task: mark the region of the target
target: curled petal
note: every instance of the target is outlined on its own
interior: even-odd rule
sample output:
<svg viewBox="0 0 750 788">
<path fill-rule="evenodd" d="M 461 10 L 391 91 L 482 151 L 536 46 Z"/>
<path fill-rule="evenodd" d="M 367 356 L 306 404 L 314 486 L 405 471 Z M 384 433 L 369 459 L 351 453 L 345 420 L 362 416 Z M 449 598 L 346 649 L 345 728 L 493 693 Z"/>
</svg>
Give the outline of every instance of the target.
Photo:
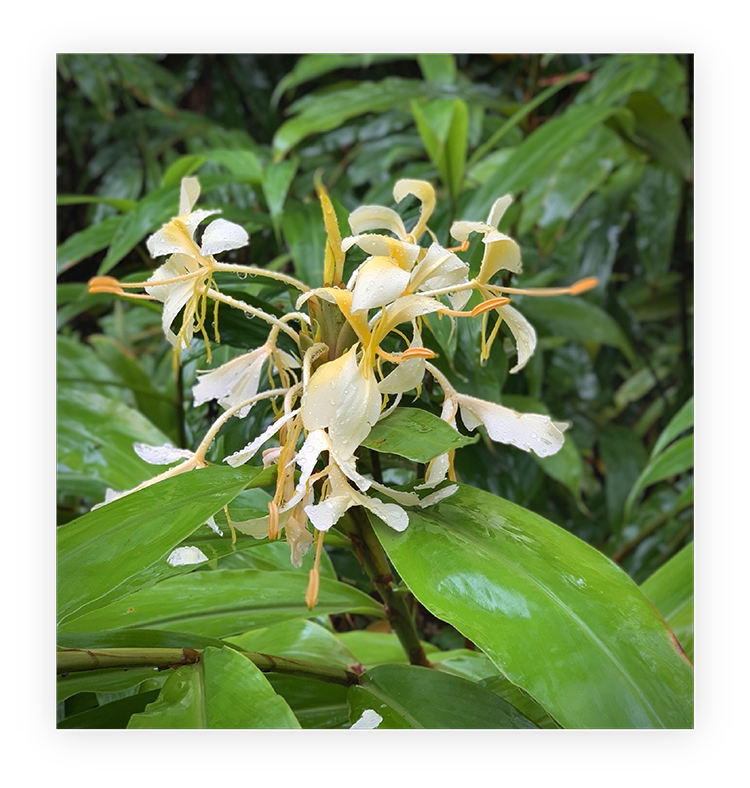
<svg viewBox="0 0 750 788">
<path fill-rule="evenodd" d="M 553 422 L 548 416 L 537 414 L 523 414 L 496 404 L 462 394 L 456 394 L 460 407 L 461 416 L 468 430 L 472 430 L 483 424 L 492 440 L 515 446 L 525 451 L 532 451 L 540 457 L 550 456 L 560 450 L 564 441 L 562 424 Z"/>
<path fill-rule="evenodd" d="M 409 179 L 400 179 L 394 186 L 393 193 L 395 201 L 399 203 L 408 195 L 415 195 L 422 203 L 419 220 L 411 232 L 414 242 L 418 241 L 425 229 L 428 221 L 434 210 L 436 201 L 434 188 L 428 181 Z"/>
<path fill-rule="evenodd" d="M 494 227 L 482 222 L 458 221 L 453 223 L 450 229 L 450 233 L 453 238 L 463 243 L 468 240 L 469 235 L 476 232 L 485 234 L 490 232 L 495 229 Z"/>
<path fill-rule="evenodd" d="M 199 251 L 193 239 L 195 231 L 202 220 L 219 212 L 215 210 L 210 211 L 204 210 L 199 210 L 171 220 L 147 239 L 147 247 L 151 256 L 155 258 L 169 254 L 182 254 L 193 257 L 199 257 Z"/>
<path fill-rule="evenodd" d="M 506 194 L 496 200 L 489 212 L 487 223 L 496 229 L 508 207 L 512 204 L 513 200 L 512 196 Z"/>
<path fill-rule="evenodd" d="M 435 242 L 429 248 L 426 255 L 414 269 L 411 274 L 410 287 L 411 291 L 440 289 L 468 282 L 469 266 L 452 253 Z"/>
<path fill-rule="evenodd" d="M 182 459 L 188 459 L 194 457 L 194 453 L 191 450 L 175 448 L 168 444 L 158 447 L 136 442 L 133 447 L 137 455 L 146 462 L 153 465 L 167 465 Z"/>
<path fill-rule="evenodd" d="M 280 431 L 284 425 L 297 415 L 300 410 L 296 410 L 281 417 L 275 421 L 261 434 L 251 442 L 243 449 L 235 453 L 224 458 L 224 461 L 233 467 L 237 467 L 249 461 L 254 456 L 264 443 Z"/>
<path fill-rule="evenodd" d="M 360 267 L 354 288 L 351 309 L 355 312 L 385 305 L 392 302 L 403 293 L 409 283 L 410 274 L 401 268 L 388 257 L 377 256 L 371 258 Z"/>
<path fill-rule="evenodd" d="M 446 498 L 454 494 L 458 489 L 458 485 L 454 484 L 440 489 L 424 497 L 419 503 L 420 508 L 424 508 L 433 505 Z"/>
<path fill-rule="evenodd" d="M 191 212 L 200 194 L 200 186 L 199 179 L 195 176 L 182 178 L 181 183 L 179 207 L 179 216 L 185 215 Z"/>
<path fill-rule="evenodd" d="M 210 224 L 203 233 L 201 245 L 201 255 L 214 255 L 224 251 L 240 248 L 248 244 L 250 238 L 244 228 L 237 224 L 223 219 L 217 219 Z"/>
<path fill-rule="evenodd" d="M 484 238 L 485 250 L 477 282 L 487 282 L 500 270 L 508 270 L 515 273 L 520 273 L 522 269 L 521 253 L 520 248 L 514 239 L 494 230 Z"/>
<path fill-rule="evenodd" d="M 401 217 L 392 209 L 383 206 L 373 205 L 366 205 L 356 209 L 349 215 L 349 223 L 352 233 L 356 236 L 371 230 L 385 229 L 394 234 L 400 239 L 405 239 L 407 234 Z"/>
<path fill-rule="evenodd" d="M 516 342 L 518 357 L 517 363 L 509 372 L 516 373 L 524 367 L 534 352 L 537 340 L 535 329 L 523 315 L 511 306 L 507 305 L 497 308 L 499 314 L 512 333 Z"/>
<path fill-rule="evenodd" d="M 403 269 L 410 270 L 420 253 L 420 246 L 386 236 L 374 234 L 365 234 L 344 238 L 341 245 L 344 252 L 356 245 L 370 255 L 390 257 Z"/>
<path fill-rule="evenodd" d="M 258 393 L 263 366 L 272 349 L 265 345 L 240 356 L 211 371 L 198 373 L 200 381 L 193 387 L 194 403 L 196 407 L 210 400 L 217 400 L 226 410 L 254 396 Z M 249 405 L 236 415 L 240 418 L 244 418 L 253 406 Z"/>
</svg>

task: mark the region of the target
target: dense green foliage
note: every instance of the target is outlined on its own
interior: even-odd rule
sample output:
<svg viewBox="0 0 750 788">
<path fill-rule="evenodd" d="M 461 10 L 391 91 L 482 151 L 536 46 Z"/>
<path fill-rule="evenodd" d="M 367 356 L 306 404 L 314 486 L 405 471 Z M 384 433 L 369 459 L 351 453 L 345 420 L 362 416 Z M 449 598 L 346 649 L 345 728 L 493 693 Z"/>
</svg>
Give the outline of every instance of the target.
<svg viewBox="0 0 750 788">
<path fill-rule="evenodd" d="M 693 407 L 692 324 L 692 59 L 681 55 L 385 55 L 229 56 L 62 55 L 58 59 L 58 574 L 62 648 L 201 650 L 202 670 L 191 662 L 168 674 L 135 662 L 127 678 L 107 666 L 61 678 L 58 716 L 63 727 L 350 727 L 365 709 L 379 709 L 387 727 L 691 727 L 692 671 L 662 617 L 692 660 Z M 301 570 L 291 569 L 287 546 L 240 535 L 236 544 L 200 526 L 227 503 L 244 519 L 263 514 L 270 476 L 255 469 L 210 468 L 168 480 L 86 515 L 106 491 L 133 488 L 156 473 L 131 450 L 134 442 L 194 448 L 219 411 L 214 403 L 191 408 L 195 370 L 208 368 L 203 341 L 193 344 L 176 373 L 157 305 L 88 293 L 86 281 L 96 274 L 141 282 L 156 266 L 145 251 L 144 239 L 175 214 L 181 177 L 199 174 L 205 204 L 245 227 L 253 240 L 231 259 L 291 274 L 315 287 L 322 283 L 326 233 L 313 182 L 320 172 L 345 234 L 348 212 L 363 204 L 392 205 L 392 184 L 401 177 L 429 180 L 440 196 L 430 227 L 445 246 L 454 219 L 483 221 L 497 196 L 514 195 L 501 229 L 519 241 L 525 268 L 512 285 L 544 288 L 596 276 L 598 287 L 580 297 L 514 298 L 540 335 L 536 353 L 520 374 L 509 374 L 516 356 L 510 333 L 496 343 L 486 364 L 480 360 L 479 324 L 428 317 L 424 340 L 460 392 L 571 423 L 562 451 L 547 458 L 431 426 L 442 401 L 429 384 L 409 403 L 425 427 L 412 431 L 401 410 L 372 430 L 360 454 L 361 467 L 391 485 L 414 485 L 428 460 L 456 446 L 457 497 L 415 515 L 403 537 L 373 523 L 397 574 L 418 602 L 406 601 L 435 671 L 395 663 L 407 660 L 387 626 L 375 585 L 359 567 L 349 532 L 327 537 L 318 606 L 310 613 L 303 603 L 310 555 Z M 212 342 L 212 367 L 265 342 L 265 328 L 220 307 L 221 346 Z M 277 283 L 226 278 L 221 290 L 275 315 L 292 310 L 295 297 Z M 208 457 L 217 463 L 261 432 L 272 411 L 262 404 L 221 432 Z M 293 659 L 342 671 L 332 679 L 268 669 L 238 651 Z M 179 544 L 199 545 L 210 561 L 201 567 L 167 565 L 163 556 Z M 365 258 L 353 254 L 345 273 Z M 466 259 L 476 273 L 480 254 Z M 445 703 L 424 704 L 430 693 Z"/>
</svg>

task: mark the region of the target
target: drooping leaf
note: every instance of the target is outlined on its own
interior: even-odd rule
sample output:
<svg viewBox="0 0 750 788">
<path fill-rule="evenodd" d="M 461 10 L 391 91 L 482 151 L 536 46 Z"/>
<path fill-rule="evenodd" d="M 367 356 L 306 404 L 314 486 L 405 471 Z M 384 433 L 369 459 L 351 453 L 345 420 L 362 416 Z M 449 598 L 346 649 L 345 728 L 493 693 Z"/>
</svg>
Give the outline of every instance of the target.
<svg viewBox="0 0 750 788">
<path fill-rule="evenodd" d="M 232 649 L 226 647 L 221 649 L 208 648 L 203 651 L 200 664 L 179 667 L 167 681 L 156 700 L 130 719 L 129 728 L 198 728 L 221 729 L 296 728 L 300 725 L 285 700 L 275 692 L 264 675 L 251 661 Z"/>
<path fill-rule="evenodd" d="M 478 441 L 477 436 L 465 436 L 453 429 L 445 422 L 430 412 L 414 408 L 397 408 L 394 412 L 374 426 L 362 445 L 375 451 L 399 455 L 415 462 L 425 463 L 439 455 Z"/>
<path fill-rule="evenodd" d="M 435 729 L 462 729 L 535 728 L 533 724 L 512 706 L 498 696 L 474 683 L 450 674 L 417 666 L 393 664 L 372 668 L 364 674 L 360 685 L 349 688 L 350 722 L 355 722 L 365 710 L 372 709 L 383 718 L 380 729 L 404 728 Z"/>
<path fill-rule="evenodd" d="M 255 570 L 225 570 L 216 572 L 195 572 L 170 579 L 119 600 L 113 604 L 90 613 L 65 626 L 66 630 L 87 631 L 135 627 L 167 630 L 225 638 L 292 619 L 344 613 L 357 613 L 381 618 L 384 614 L 380 605 L 362 592 L 343 583 L 321 577 L 318 603 L 311 612 L 304 603 L 308 580 L 302 573 L 276 571 L 270 572 Z"/>
<path fill-rule="evenodd" d="M 690 727 L 692 723 L 692 669 L 673 645 L 670 634 L 632 579 L 599 552 L 536 514 L 482 491 L 462 486 L 455 495 L 426 510 L 410 513 L 409 529 L 398 535 L 378 521 L 374 523 L 377 534 L 400 575 L 425 607 L 476 643 L 514 684 L 526 691 L 565 727 Z"/>
<path fill-rule="evenodd" d="M 57 597 L 59 621 L 71 629 L 72 620 L 156 582 L 170 569 L 167 558 L 174 548 L 240 492 L 258 474 L 259 468 L 235 469 L 217 466 L 181 474 L 127 495 L 58 528 L 57 533 Z"/>
</svg>

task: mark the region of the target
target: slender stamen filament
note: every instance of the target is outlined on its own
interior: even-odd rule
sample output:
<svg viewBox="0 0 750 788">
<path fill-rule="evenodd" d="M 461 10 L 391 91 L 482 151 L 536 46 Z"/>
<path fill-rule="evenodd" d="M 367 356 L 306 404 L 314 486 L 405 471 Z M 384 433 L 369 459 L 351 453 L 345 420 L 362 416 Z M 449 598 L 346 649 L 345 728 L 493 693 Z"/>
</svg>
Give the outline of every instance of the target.
<svg viewBox="0 0 750 788">
<path fill-rule="evenodd" d="M 213 266 L 216 271 L 245 274 L 264 277 L 283 282 L 290 285 L 303 292 L 309 291 L 311 288 L 306 284 L 295 278 L 285 274 L 264 269 L 254 267 L 214 262 Z"/>
<path fill-rule="evenodd" d="M 476 317 L 493 309 L 504 306 L 510 303 L 510 299 L 506 297 L 497 297 L 486 300 L 469 311 L 462 311 L 454 310 L 444 307 L 439 311 L 445 314 L 457 317 Z"/>
<path fill-rule="evenodd" d="M 526 289 L 484 284 L 481 286 L 492 292 L 514 295 L 543 296 L 574 295 L 578 295 L 588 291 L 594 288 L 598 285 L 598 279 L 595 277 L 587 277 L 579 281 L 568 287 Z"/>
<path fill-rule="evenodd" d="M 171 284 L 185 281 L 209 274 L 211 272 L 206 268 L 200 268 L 198 270 L 174 277 L 155 280 L 148 280 L 144 282 L 123 282 L 108 276 L 98 276 L 91 279 L 88 284 L 89 288 L 89 292 L 114 292 L 111 290 L 105 290 L 102 288 L 110 288 L 114 287 L 122 289 L 134 289 Z"/>
<path fill-rule="evenodd" d="M 436 356 L 435 352 L 426 347 L 414 347 L 406 350 L 400 354 L 392 354 L 385 351 L 380 348 L 376 348 L 376 353 L 383 359 L 392 363 L 397 364 L 412 358 L 421 358 L 425 359 L 432 358 Z"/>
<path fill-rule="evenodd" d="M 299 345 L 300 338 L 298 333 L 289 327 L 286 323 L 270 314 L 249 305 L 244 302 L 226 295 L 210 287 L 206 293 L 208 297 L 239 309 L 254 317 L 258 317 L 272 324 L 288 335 Z"/>
</svg>

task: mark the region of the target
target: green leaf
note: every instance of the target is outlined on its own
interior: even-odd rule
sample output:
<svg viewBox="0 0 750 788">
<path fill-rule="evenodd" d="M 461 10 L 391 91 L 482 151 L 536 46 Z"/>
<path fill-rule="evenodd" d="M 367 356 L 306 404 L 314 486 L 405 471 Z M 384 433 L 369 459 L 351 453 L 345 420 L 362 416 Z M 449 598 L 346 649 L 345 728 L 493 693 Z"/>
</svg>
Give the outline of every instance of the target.
<svg viewBox="0 0 750 788">
<path fill-rule="evenodd" d="M 634 118 L 633 132 L 625 128 L 625 136 L 652 155 L 659 162 L 676 173 L 685 180 L 692 181 L 693 175 L 693 155 L 692 144 L 679 120 L 666 111 L 655 97 L 646 92 L 635 92 L 629 98 L 627 106 Z"/>
<path fill-rule="evenodd" d="M 181 474 L 127 495 L 58 528 L 57 533 L 57 596 L 59 620 L 69 628 L 72 620 L 158 581 L 171 568 L 166 562 L 171 550 L 238 494 L 260 469 L 238 469 L 216 466 Z"/>
<path fill-rule="evenodd" d="M 300 728 L 299 724 L 285 700 L 276 693 L 263 674 L 251 661 L 230 648 L 206 648 L 200 664 L 180 667 L 167 681 L 156 700 L 143 711 L 131 718 L 128 728 L 223 729 L 255 729 Z"/>
<path fill-rule="evenodd" d="M 353 654 L 346 648 L 336 636 L 323 627 L 311 621 L 302 619 L 285 621 L 263 629 L 258 629 L 230 638 L 230 642 L 242 650 L 274 655 L 314 663 L 318 663 L 350 669 L 357 661 Z"/>
<path fill-rule="evenodd" d="M 297 116 L 282 124 L 273 138 L 273 148 L 277 161 L 308 136 L 338 128 L 352 118 L 368 113 L 380 113 L 400 107 L 407 110 L 412 100 L 423 96 L 438 97 L 443 91 L 435 86 L 431 89 L 429 84 L 421 81 L 390 77 L 378 82 L 359 82 L 355 86 L 312 95 L 294 104 L 289 110 Z"/>
<path fill-rule="evenodd" d="M 374 632 L 365 630 L 356 630 L 337 634 L 337 637 L 351 653 L 355 655 L 357 661 L 369 669 L 380 664 L 398 662 L 408 662 L 408 657 L 395 633 Z M 421 641 L 422 646 L 427 654 L 431 656 L 439 651 L 436 647 L 428 643 Z"/>
<path fill-rule="evenodd" d="M 112 648 L 139 648 L 146 649 L 179 648 L 201 649 L 211 646 L 220 648 L 225 645 L 221 640 L 195 635 L 156 630 L 140 629 L 129 629 L 125 630 L 80 632 L 71 631 L 57 632 L 56 639 L 58 647 L 63 648 L 107 649 Z"/>
<path fill-rule="evenodd" d="M 262 186 L 270 214 L 275 226 L 277 226 L 281 217 L 289 188 L 294 178 L 298 165 L 297 159 L 291 159 L 268 165 L 263 173 Z"/>
<path fill-rule="evenodd" d="M 622 525 L 625 502 L 647 459 L 645 450 L 640 439 L 631 428 L 620 425 L 609 425 L 602 431 L 599 442 L 599 448 L 605 468 L 605 491 L 607 511 L 610 527 L 618 534 Z"/>
<path fill-rule="evenodd" d="M 477 441 L 478 436 L 465 436 L 453 429 L 445 422 L 430 412 L 414 408 L 397 408 L 392 414 L 376 424 L 362 443 L 363 446 L 379 452 L 399 455 L 414 462 L 425 463 L 442 454 Z"/>
<path fill-rule="evenodd" d="M 694 546 L 691 542 L 658 570 L 641 585 L 642 592 L 650 599 L 672 630 L 691 661 L 694 657 L 693 614 L 694 604 Z"/>
<path fill-rule="evenodd" d="M 89 195 L 59 194 L 56 200 L 58 205 L 95 204 L 101 204 L 110 205 L 120 211 L 125 212 L 131 209 L 136 205 L 136 201 L 128 199 L 109 198 L 97 195 Z"/>
<path fill-rule="evenodd" d="M 382 606 L 362 592 L 343 583 L 321 577 L 318 603 L 311 612 L 305 603 L 308 576 L 294 572 L 247 570 L 225 570 L 215 572 L 202 571 L 171 578 L 151 588 L 146 588 L 80 618 L 64 629 L 80 631 L 109 630 L 137 627 L 182 632 L 221 638 L 226 638 L 291 619 L 346 613 L 358 613 L 375 617 L 384 617 Z"/>
<path fill-rule="evenodd" d="M 536 725 L 541 728 L 556 729 L 560 727 L 550 716 L 545 709 L 519 688 L 514 685 L 505 676 L 501 674 L 488 677 L 479 681 L 480 685 L 495 693 L 512 705 Z"/>
<path fill-rule="evenodd" d="M 320 207 L 316 202 L 303 204 L 289 199 L 282 217 L 281 226 L 283 235 L 294 263 L 295 273 L 299 278 L 313 286 L 321 285 L 323 281 L 324 258 L 326 235 Z"/>
<path fill-rule="evenodd" d="M 593 342 L 619 348 L 631 362 L 634 358 L 634 352 L 623 330 L 609 314 L 595 304 L 580 297 L 560 296 L 553 298 L 525 298 L 521 310 L 534 326 L 543 328 L 550 334 L 581 342 Z"/>
<path fill-rule="evenodd" d="M 660 454 L 653 456 L 642 472 L 627 499 L 625 507 L 625 517 L 629 517 L 633 507 L 639 499 L 641 494 L 648 486 L 680 474 L 692 468 L 694 464 L 694 436 L 690 435 L 675 442 Z"/>
<path fill-rule="evenodd" d="M 655 456 L 662 452 L 669 444 L 683 432 L 692 427 L 694 422 L 694 399 L 692 396 L 682 407 L 678 413 L 674 416 L 657 440 L 652 451 L 652 456 Z"/>
<path fill-rule="evenodd" d="M 423 729 L 472 729 L 535 728 L 533 724 L 512 706 L 493 693 L 468 680 L 427 668 L 408 665 L 383 665 L 365 672 L 360 685 L 349 689 L 350 722 L 354 723 L 366 709 L 372 709 L 383 718 L 380 729 L 418 728 Z"/>
<path fill-rule="evenodd" d="M 668 272 L 671 265 L 675 235 L 682 199 L 682 181 L 679 175 L 673 171 L 660 167 L 648 165 L 635 193 L 637 238 L 636 245 L 648 281 L 653 282 Z"/>
<path fill-rule="evenodd" d="M 133 715 L 144 710 L 147 705 L 158 698 L 159 690 L 153 690 L 143 693 L 138 693 L 68 717 L 57 724 L 57 729 L 125 729 Z"/>
<path fill-rule="evenodd" d="M 560 116 L 545 123 L 528 136 L 479 188 L 471 196 L 464 212 L 467 217 L 485 217 L 496 198 L 506 193 L 515 194 L 526 189 L 549 168 L 559 162 L 567 152 L 590 134 L 592 130 L 616 114 L 623 114 L 623 110 L 610 107 L 583 106 L 570 108 Z"/>
<path fill-rule="evenodd" d="M 123 403 L 79 387 L 63 385 L 58 388 L 57 403 L 57 457 L 59 480 L 58 487 L 61 492 L 66 491 L 74 480 L 85 481 L 87 491 L 95 496 L 94 500 L 103 500 L 106 487 L 119 491 L 129 489 L 156 475 L 154 467 L 141 459 L 133 450 L 133 443 L 141 442 L 151 445 L 164 445 L 168 438 L 141 414 Z"/>
<path fill-rule="evenodd" d="M 400 59 L 409 59 L 414 56 L 399 53 L 361 54 L 353 54 L 310 54 L 302 55 L 296 63 L 292 71 L 281 79 L 274 91 L 272 99 L 272 104 L 277 104 L 280 98 L 286 91 L 331 72 L 341 69 L 366 68 L 373 64 L 377 64 Z"/>
<path fill-rule="evenodd" d="M 581 499 L 581 486 L 583 475 L 583 463 L 575 443 L 567 433 L 562 447 L 556 454 L 541 458 L 532 452 L 531 456 L 547 475 L 564 485 L 571 493 L 578 503 Z M 504 395 L 502 399 L 502 404 L 522 413 L 537 413 L 549 415 L 549 411 L 544 404 L 530 397 L 514 395 L 510 396 Z"/>
<path fill-rule="evenodd" d="M 461 485 L 458 492 L 428 510 L 410 512 L 409 529 L 398 535 L 378 521 L 374 523 L 378 536 L 400 576 L 426 608 L 477 644 L 515 685 L 527 692 L 564 726 L 577 728 L 690 727 L 692 723 L 693 670 L 674 646 L 670 634 L 640 590 L 624 572 L 595 549 L 536 514 L 487 493 Z"/>
<path fill-rule="evenodd" d="M 56 269 L 58 275 L 85 259 L 106 248 L 111 243 L 115 233 L 122 220 L 122 216 L 113 216 L 95 224 L 71 236 L 58 246 Z"/>
<path fill-rule="evenodd" d="M 197 171 L 207 160 L 205 156 L 200 154 L 189 154 L 179 158 L 175 161 L 167 168 L 162 177 L 162 187 L 176 186 L 179 186 L 183 177 L 188 177 Z"/>
<path fill-rule="evenodd" d="M 456 67 L 455 56 L 451 54 L 417 54 L 417 60 L 424 77 L 427 81 L 450 85 L 455 84 L 456 78 Z"/>
<path fill-rule="evenodd" d="M 466 161 L 468 134 L 468 109 L 465 103 L 459 99 L 447 99 L 421 103 L 413 100 L 411 107 L 420 135 L 432 162 L 440 173 L 442 181 L 449 189 L 452 198 L 456 200 L 461 191 Z"/>
<path fill-rule="evenodd" d="M 267 679 L 277 693 L 285 699 L 302 727 L 308 729 L 346 729 L 350 728 L 347 700 L 348 688 L 342 685 L 322 681 L 304 676 L 275 673 L 271 672 L 266 675 Z"/>
<path fill-rule="evenodd" d="M 109 668 L 96 670 L 76 672 L 58 676 L 57 683 L 57 699 L 58 703 L 80 692 L 117 692 L 134 688 L 145 682 L 159 677 L 160 673 L 157 667 L 136 667 L 134 668 Z"/>
</svg>

